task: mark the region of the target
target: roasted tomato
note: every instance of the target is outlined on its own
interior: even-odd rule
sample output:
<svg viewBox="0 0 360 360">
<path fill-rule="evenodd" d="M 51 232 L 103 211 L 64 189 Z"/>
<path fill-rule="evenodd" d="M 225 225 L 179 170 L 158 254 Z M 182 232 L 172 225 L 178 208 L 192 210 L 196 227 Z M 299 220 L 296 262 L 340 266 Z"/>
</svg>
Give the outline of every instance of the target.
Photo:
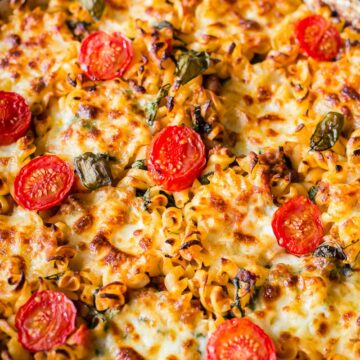
<svg viewBox="0 0 360 360">
<path fill-rule="evenodd" d="M 74 172 L 68 164 L 54 155 L 43 155 L 32 160 L 20 170 L 14 181 L 14 189 L 15 199 L 17 203 L 26 208 L 32 210 L 45 210 L 61 202 L 68 194 L 72 186 L 74 179 Z"/>
<path fill-rule="evenodd" d="M 110 80 L 122 76 L 129 66 L 133 57 L 132 45 L 130 40 L 120 33 L 117 32 L 110 35 L 102 31 L 97 31 L 92 33 L 83 40 L 80 51 L 79 62 L 82 70 L 93 80 Z"/>
<path fill-rule="evenodd" d="M 341 38 L 337 29 L 333 26 L 323 17 L 319 15 L 312 15 L 303 19 L 296 24 L 295 33 L 298 42 L 302 50 L 309 56 L 320 61 L 329 61 L 335 58 L 341 47 Z"/>
<path fill-rule="evenodd" d="M 273 231 L 280 246 L 284 248 L 290 253 L 296 255 L 304 255 L 309 253 L 316 249 L 322 242 L 324 232 L 321 220 L 321 214 L 319 208 L 314 204 L 305 196 L 297 196 L 282 205 L 275 213 L 272 222 Z"/>
<path fill-rule="evenodd" d="M 57 346 L 65 343 L 66 339 L 75 330 L 75 322 L 77 311 L 72 301 L 61 292 L 49 290 L 34 293 L 30 298 L 17 312 L 15 321 L 15 325 L 18 332 L 19 342 L 28 350 L 33 352 L 44 351 L 48 351 Z"/>
<path fill-rule="evenodd" d="M 157 184 L 162 186 L 165 190 L 172 191 L 179 191 L 190 187 L 195 179 L 199 176 L 206 163 L 205 147 L 199 135 L 193 130 L 184 126 L 168 126 L 156 135 L 148 149 L 147 158 L 147 165 L 153 179 Z"/>
<path fill-rule="evenodd" d="M 226 321 L 219 326 L 209 339 L 207 346 L 207 360 L 276 360 L 275 346 L 271 338 L 259 327 L 246 318 L 236 318 Z"/>
<path fill-rule="evenodd" d="M 90 332 L 87 326 L 83 324 L 68 338 L 67 343 L 72 345 L 73 344 L 81 346 L 86 346 L 89 344 L 90 338 Z"/>
<path fill-rule="evenodd" d="M 14 92 L 10 92 L 0 91 L 0 145 L 7 145 L 15 141 L 21 137 L 26 133 L 29 128 L 31 120 L 31 113 L 30 109 L 25 100 L 22 96 Z"/>
</svg>

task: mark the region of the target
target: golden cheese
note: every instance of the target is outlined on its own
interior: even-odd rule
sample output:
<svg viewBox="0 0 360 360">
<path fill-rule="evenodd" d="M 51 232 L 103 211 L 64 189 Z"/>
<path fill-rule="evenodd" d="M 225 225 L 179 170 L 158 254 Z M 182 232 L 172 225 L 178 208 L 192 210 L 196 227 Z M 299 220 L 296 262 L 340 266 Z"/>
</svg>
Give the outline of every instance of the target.
<svg viewBox="0 0 360 360">
<path fill-rule="evenodd" d="M 26 135 L 15 143 L 0 148 L 0 356 L 5 359 L 126 359 L 167 360 L 206 359 L 206 342 L 218 325 L 227 319 L 244 315 L 263 328 L 274 340 L 278 359 L 357 359 L 360 355 L 359 259 L 360 244 L 360 33 L 322 3 L 310 10 L 301 0 L 108 0 L 100 21 L 95 21 L 78 1 L 50 0 L 46 9 L 19 6 L 9 18 L 0 23 L 0 90 L 19 92 L 31 106 L 33 125 Z M 71 193 L 58 207 L 37 213 L 20 208 L 12 198 L 15 174 L 33 157 L 52 152 L 74 166 L 74 158 L 86 152 L 111 156 L 112 184 L 92 191 L 84 189 L 78 178 Z M 146 158 L 146 149 L 156 133 L 168 125 L 195 126 L 197 110 L 210 130 L 201 134 L 208 150 L 206 168 L 189 189 L 171 193 L 154 184 L 147 170 L 133 164 Z M 64 344 L 50 351 L 30 354 L 18 342 L 14 321 L 17 310 L 35 290 L 61 290 L 77 305 L 77 327 L 86 324 L 92 341 L 85 346 L 70 336 Z M 347 259 L 337 260 L 311 255 L 301 257 L 291 255 L 278 245 L 271 226 L 273 215 L 280 205 L 297 195 L 306 195 L 313 188 L 325 230 L 324 243 L 340 248 Z M 90 81 L 81 71 L 78 58 L 82 39 L 95 30 L 124 33 L 132 42 L 134 57 L 131 65 L 122 78 L 105 81 Z M 302 55 L 293 35 L 295 22 L 315 12 L 328 19 L 341 33 L 342 49 L 335 61 L 319 62 Z M 203 74 L 180 86 L 176 74 L 176 65 L 163 44 L 171 40 L 173 55 L 183 47 L 210 54 L 210 66 Z M 310 139 L 318 123 L 330 110 L 342 113 L 346 122 L 339 139 L 332 148 L 321 152 L 310 150 Z M 256 282 L 250 290 L 236 288 L 234 281 L 240 271 L 255 273 Z M 153 124 L 149 124 L 148 112 L 160 89 L 170 84 L 168 96 L 160 102 Z M 240 306 L 233 306 L 240 292 Z"/>
</svg>

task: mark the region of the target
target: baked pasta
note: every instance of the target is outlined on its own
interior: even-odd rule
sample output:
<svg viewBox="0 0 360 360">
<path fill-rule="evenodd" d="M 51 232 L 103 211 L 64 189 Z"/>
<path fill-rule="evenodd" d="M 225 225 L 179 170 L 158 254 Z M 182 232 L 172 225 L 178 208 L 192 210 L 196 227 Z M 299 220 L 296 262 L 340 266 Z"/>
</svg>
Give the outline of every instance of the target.
<svg viewBox="0 0 360 360">
<path fill-rule="evenodd" d="M 360 13 L 335 11 L 327 3 L 296 0 L 59 0 L 43 1 L 0 1 L 0 208 L 0 359 L 7 360 L 113 359 L 118 360 L 300 360 L 350 360 L 360 358 L 360 95 Z"/>
</svg>

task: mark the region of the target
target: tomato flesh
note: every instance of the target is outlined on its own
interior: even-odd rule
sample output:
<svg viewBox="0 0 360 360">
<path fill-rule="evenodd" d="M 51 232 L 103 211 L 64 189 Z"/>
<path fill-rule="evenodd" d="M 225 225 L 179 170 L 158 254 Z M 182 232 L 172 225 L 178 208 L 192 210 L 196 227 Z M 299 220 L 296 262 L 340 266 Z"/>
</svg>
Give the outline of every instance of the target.
<svg viewBox="0 0 360 360">
<path fill-rule="evenodd" d="M 25 100 L 22 96 L 14 92 L 10 92 L 0 91 L 0 145 L 7 145 L 12 143 L 21 137 L 26 133 L 30 126 L 31 120 L 31 113 L 30 109 Z"/>
<path fill-rule="evenodd" d="M 207 346 L 207 360 L 276 360 L 275 346 L 271 338 L 259 327 L 246 318 L 236 318 L 226 321 L 219 326 L 209 339 Z"/>
<path fill-rule="evenodd" d="M 133 57 L 132 45 L 130 40 L 120 33 L 117 32 L 110 35 L 102 31 L 97 31 L 90 34 L 84 39 L 80 49 L 79 62 L 82 70 L 93 80 L 110 80 L 122 76 L 129 66 Z"/>
<path fill-rule="evenodd" d="M 81 346 L 85 346 L 89 344 L 90 336 L 89 330 L 86 325 L 82 324 L 70 337 L 67 342 L 71 344 L 73 344 Z"/>
<path fill-rule="evenodd" d="M 61 202 L 68 194 L 72 186 L 74 179 L 74 172 L 68 164 L 54 155 L 44 155 L 34 159 L 22 168 L 16 177 L 14 183 L 14 189 L 15 199 L 17 203 L 26 208 L 32 210 L 45 210 Z"/>
<path fill-rule="evenodd" d="M 337 29 L 333 26 L 323 17 L 319 15 L 312 15 L 305 18 L 298 22 L 295 29 L 295 34 L 301 49 L 309 56 L 320 61 L 329 61 L 335 58 L 341 47 L 341 38 Z"/>
<path fill-rule="evenodd" d="M 206 163 L 205 145 L 201 139 L 200 135 L 190 128 L 183 126 L 168 126 L 155 136 L 148 150 L 147 157 L 147 165 L 152 177 L 156 184 L 161 185 L 165 190 L 174 191 L 179 191 L 190 187 L 195 179 L 199 176 Z"/>
<path fill-rule="evenodd" d="M 273 231 L 277 239 L 279 245 L 284 248 L 290 253 L 296 255 L 305 255 L 315 250 L 323 241 L 324 232 L 321 220 L 321 214 L 319 208 L 314 204 L 305 196 L 296 196 L 281 206 L 275 213 L 272 222 Z"/>
<path fill-rule="evenodd" d="M 48 351 L 57 346 L 65 343 L 66 339 L 75 330 L 76 309 L 72 301 L 61 292 L 49 290 L 34 293 L 24 305 L 17 311 L 15 322 L 15 326 L 18 331 L 19 341 L 24 348 L 32 352 L 44 351 Z"/>
</svg>

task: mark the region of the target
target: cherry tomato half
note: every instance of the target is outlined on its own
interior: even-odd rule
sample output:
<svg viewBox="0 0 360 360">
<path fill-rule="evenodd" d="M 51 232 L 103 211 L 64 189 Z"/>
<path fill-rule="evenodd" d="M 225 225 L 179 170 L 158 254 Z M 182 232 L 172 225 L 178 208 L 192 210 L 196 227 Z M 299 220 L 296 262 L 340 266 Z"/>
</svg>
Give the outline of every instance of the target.
<svg viewBox="0 0 360 360">
<path fill-rule="evenodd" d="M 341 47 L 341 38 L 337 29 L 333 26 L 323 17 L 319 15 L 312 15 L 303 19 L 296 24 L 295 34 L 302 50 L 309 56 L 320 61 L 329 61 L 335 58 Z"/>
<path fill-rule="evenodd" d="M 21 137 L 26 133 L 30 126 L 31 118 L 31 113 L 30 109 L 25 100 L 22 96 L 14 92 L 10 92 L 0 91 L 0 145 L 7 145 L 15 141 Z"/>
<path fill-rule="evenodd" d="M 96 31 L 87 36 L 83 41 L 80 49 L 79 62 L 82 70 L 93 80 L 110 80 L 116 77 L 122 76 L 129 66 L 133 57 L 132 45 L 130 40 L 120 33 L 116 32 L 110 35 L 102 31 Z"/>
<path fill-rule="evenodd" d="M 279 245 L 284 248 L 290 253 L 296 255 L 304 255 L 309 253 L 316 249 L 323 241 L 324 232 L 321 220 L 321 214 L 319 208 L 314 204 L 305 196 L 296 196 L 281 206 L 275 213 L 272 222 L 273 231 L 277 239 Z"/>
<path fill-rule="evenodd" d="M 147 158 L 147 165 L 153 179 L 157 184 L 162 186 L 165 190 L 172 191 L 179 191 L 190 187 L 195 179 L 199 176 L 206 163 L 205 147 L 199 134 L 187 127 L 183 126 L 168 126 L 158 133 L 154 138 L 148 149 Z"/>
<path fill-rule="evenodd" d="M 32 352 L 43 351 L 48 351 L 57 346 L 65 343 L 66 339 L 75 330 L 75 322 L 77 311 L 72 301 L 61 292 L 49 290 L 34 293 L 24 305 L 17 311 L 15 322 L 15 326 L 18 331 L 19 341 L 23 347 Z"/>
<path fill-rule="evenodd" d="M 81 346 L 86 346 L 89 344 L 90 338 L 90 332 L 87 326 L 83 324 L 68 338 L 67 343 L 69 344 L 73 344 Z"/>
<path fill-rule="evenodd" d="M 228 320 L 221 324 L 211 336 L 207 345 L 207 360 L 255 360 L 276 360 L 275 346 L 271 338 L 259 327 L 246 318 L 233 318 L 235 319 Z"/>
<path fill-rule="evenodd" d="M 45 210 L 59 203 L 67 196 L 72 186 L 74 179 L 74 172 L 68 164 L 54 155 L 43 155 L 32 160 L 20 170 L 14 181 L 14 192 L 16 202 L 25 208 L 32 210 Z"/>
</svg>

